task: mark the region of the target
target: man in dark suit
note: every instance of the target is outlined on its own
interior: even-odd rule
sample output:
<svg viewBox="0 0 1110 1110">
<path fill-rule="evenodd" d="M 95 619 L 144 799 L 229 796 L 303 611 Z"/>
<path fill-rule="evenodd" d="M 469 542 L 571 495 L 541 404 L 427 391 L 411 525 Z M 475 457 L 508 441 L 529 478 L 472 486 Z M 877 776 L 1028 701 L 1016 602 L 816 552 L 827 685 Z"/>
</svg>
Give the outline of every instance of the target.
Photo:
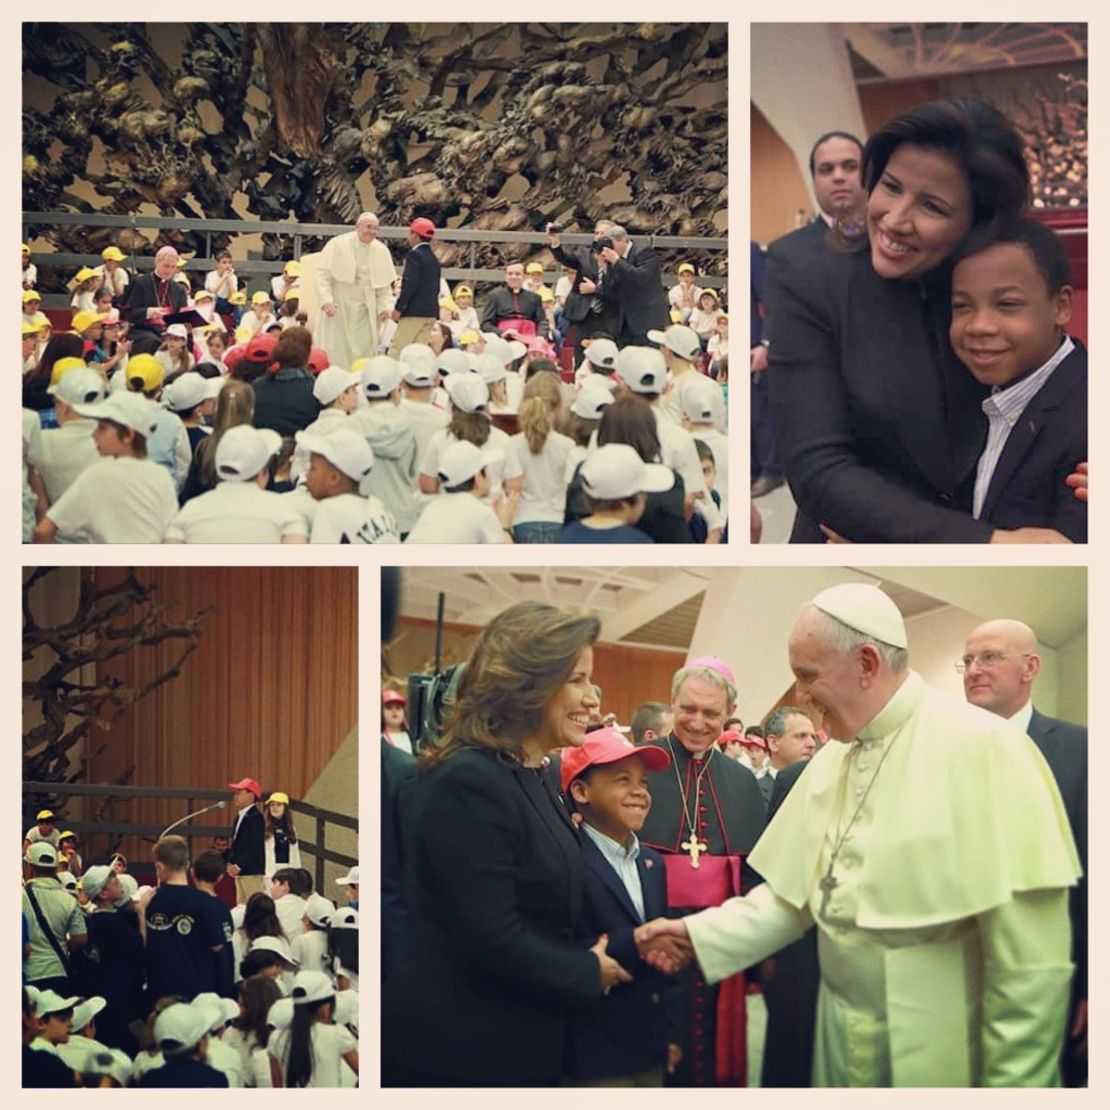
<svg viewBox="0 0 1110 1110">
<path fill-rule="evenodd" d="M 165 329 L 163 316 L 184 310 L 188 295 L 182 285 L 173 279 L 177 272 L 179 255 L 174 247 L 167 245 L 160 248 L 155 256 L 153 272 L 139 276 L 130 283 L 124 295 L 121 316 L 131 324 L 132 355 L 154 352 L 160 347 Z"/>
<path fill-rule="evenodd" d="M 405 956 L 408 933 L 408 910 L 403 887 L 403 851 L 400 821 L 400 796 L 416 776 L 416 761 L 412 755 L 392 745 L 383 737 L 381 741 L 382 760 L 381 849 L 381 972 L 383 981 L 401 964 Z"/>
<path fill-rule="evenodd" d="M 810 1087 L 815 1034 L 817 997 L 820 979 L 816 929 L 811 929 L 799 940 L 780 950 L 762 964 L 760 970 L 763 997 L 767 1012 L 767 1021 L 761 1078 L 761 1087 Z M 808 766 L 809 760 L 803 759 L 785 768 L 775 777 L 768 810 L 768 825 L 773 819 L 786 796 Z"/>
<path fill-rule="evenodd" d="M 480 316 L 480 323 L 483 331 L 499 332 L 502 321 L 530 321 L 535 329 L 535 333 L 519 332 L 524 335 L 535 334 L 548 337 L 548 325 L 540 297 L 532 291 L 523 288 L 524 278 L 524 265 L 518 261 L 505 266 L 505 286 L 493 290 L 488 296 Z"/>
<path fill-rule="evenodd" d="M 560 785 L 564 795 L 582 819 L 580 836 L 583 858 L 583 902 L 580 929 L 585 944 L 592 944 L 602 935 L 608 936 L 608 953 L 632 974 L 632 982 L 616 985 L 595 1005 L 582 1009 L 570 1026 L 564 1076 L 571 1084 L 614 1086 L 662 1086 L 665 1071 L 672 1074 L 681 1056 L 681 1000 L 676 979 L 657 972 L 642 961 L 636 938 L 637 928 L 666 912 L 666 880 L 662 857 L 640 844 L 636 836 L 651 806 L 647 786 L 646 769 L 663 770 L 671 764 L 666 752 L 652 745 L 636 747 L 613 728 L 591 732 L 582 746 L 565 752 L 560 769 Z"/>
<path fill-rule="evenodd" d="M 401 289 L 390 317 L 398 324 L 388 354 L 396 358 L 402 348 L 412 343 L 425 341 L 433 323 L 437 320 L 441 271 L 440 264 L 430 246 L 435 233 L 435 225 L 427 218 L 419 217 L 410 222 L 408 239 L 411 248 L 405 260 Z"/>
<path fill-rule="evenodd" d="M 862 144 L 853 134 L 834 130 L 819 137 L 810 152 L 809 167 L 818 214 L 805 226 L 776 242 L 793 239 L 819 251 L 825 249 L 825 239 L 835 220 L 862 207 L 865 202 L 860 175 Z M 762 311 L 765 270 L 764 255 L 758 243 L 751 243 L 751 291 L 752 300 L 750 388 L 752 437 L 751 452 L 752 498 L 763 496 L 784 484 L 783 467 L 776 453 L 766 372 L 769 364 L 770 327 Z"/>
<path fill-rule="evenodd" d="M 603 303 L 609 306 L 618 324 L 615 334 L 618 347 L 647 345 L 647 331 L 665 329 L 669 321 L 669 308 L 662 281 L 659 257 L 651 247 L 632 241 L 623 227 L 612 225 L 609 234 L 613 245 L 600 248 L 597 252 L 599 263 L 598 287 Z"/>
<path fill-rule="evenodd" d="M 256 780 L 245 778 L 238 782 L 228 784 L 228 788 L 234 792 L 233 803 L 238 812 L 235 823 L 231 848 L 227 858 L 227 873 L 235 878 L 238 903 L 245 903 L 253 893 L 266 890 L 265 878 L 264 818 L 257 805 L 263 791 Z"/>
<path fill-rule="evenodd" d="M 1035 633 L 1020 621 L 1004 619 L 989 621 L 975 628 L 967 639 L 962 662 L 965 692 L 968 701 L 1012 721 L 1026 732 L 1044 755 L 1058 786 L 1080 857 L 1083 876 L 1070 893 L 1069 907 L 1073 936 L 1073 960 L 1077 966 L 1073 983 L 1069 1035 L 1060 1061 L 1065 1086 L 1085 1086 L 1087 1074 L 1087 734 L 1087 728 L 1043 715 L 1031 703 L 1031 691 L 1041 666 Z"/>
<path fill-rule="evenodd" d="M 788 705 L 777 707 L 764 725 L 764 734 L 768 757 L 765 773 L 757 780 L 769 804 L 772 797 L 774 782 L 780 772 L 800 761 L 808 761 L 817 751 L 817 738 L 813 722 L 804 710 Z"/>
<path fill-rule="evenodd" d="M 591 247 L 568 248 L 562 245 L 556 224 L 549 224 L 547 228 L 549 247 L 557 262 L 577 270 L 564 306 L 563 317 L 573 328 L 573 338 L 576 348 L 576 361 L 580 362 L 584 356 L 580 341 L 600 334 L 616 335 L 617 322 L 611 319 L 606 307 L 598 295 L 598 258 Z M 608 235 L 613 223 L 607 220 L 598 220 L 593 228 L 595 238 Z"/>
</svg>

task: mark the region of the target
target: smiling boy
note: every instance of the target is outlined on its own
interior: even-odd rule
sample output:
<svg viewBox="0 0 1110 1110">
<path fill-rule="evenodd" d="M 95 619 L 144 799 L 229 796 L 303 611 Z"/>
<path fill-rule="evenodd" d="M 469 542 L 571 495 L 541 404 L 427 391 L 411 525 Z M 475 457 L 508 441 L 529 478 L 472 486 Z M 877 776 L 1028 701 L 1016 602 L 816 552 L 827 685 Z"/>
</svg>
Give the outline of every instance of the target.
<svg viewBox="0 0 1110 1110">
<path fill-rule="evenodd" d="M 592 945 L 599 935 L 608 935 L 608 952 L 633 974 L 632 981 L 613 987 L 597 1005 L 582 1013 L 571 1025 L 564 1076 L 575 1085 L 612 1086 L 662 1086 L 664 1070 L 671 1074 L 680 1060 L 678 1017 L 681 1001 L 676 982 L 658 974 L 641 960 L 636 937 L 639 925 L 666 911 L 666 882 L 662 859 L 656 852 L 640 845 L 636 834 L 642 827 L 652 804 L 646 772 L 668 769 L 671 757 L 662 749 L 649 745 L 636 747 L 616 729 L 606 728 L 589 733 L 581 745 L 563 751 L 560 768 L 561 788 L 582 819 L 583 885 L 582 931 Z"/>
<path fill-rule="evenodd" d="M 1087 455 L 1087 352 L 1064 331 L 1071 318 L 1073 292 L 1068 261 L 1062 242 L 1050 229 L 1024 219 L 988 245 L 961 258 L 954 269 L 950 339 L 956 354 L 978 381 L 992 388 L 982 407 L 989 421 L 988 439 L 979 460 L 974 488 L 973 515 L 1003 529 L 1036 526 L 1056 529 L 1073 542 L 1087 542 L 1087 504 L 1076 499 L 1064 480 Z"/>
</svg>

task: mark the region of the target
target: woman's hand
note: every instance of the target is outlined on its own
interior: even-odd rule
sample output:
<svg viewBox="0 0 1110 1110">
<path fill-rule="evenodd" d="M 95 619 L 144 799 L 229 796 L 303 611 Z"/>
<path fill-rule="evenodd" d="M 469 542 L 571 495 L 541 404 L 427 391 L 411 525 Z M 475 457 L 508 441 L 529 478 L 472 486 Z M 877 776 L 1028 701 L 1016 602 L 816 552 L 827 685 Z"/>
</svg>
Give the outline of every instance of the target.
<svg viewBox="0 0 1110 1110">
<path fill-rule="evenodd" d="M 1006 530 L 996 529 L 992 534 L 989 542 L 993 544 L 998 543 L 1020 544 L 1041 543 L 1067 544 L 1072 542 L 1064 535 L 1053 529 L 1037 527 L 1024 527 L 1012 530 Z"/>
<path fill-rule="evenodd" d="M 1075 497 L 1082 502 L 1088 502 L 1088 462 L 1083 462 L 1076 465 L 1076 470 L 1065 479 L 1066 484 L 1072 488 Z"/>
<path fill-rule="evenodd" d="M 632 982 L 632 976 L 614 959 L 607 954 L 608 935 L 602 934 L 595 945 L 590 950 L 598 959 L 601 977 L 601 983 L 603 991 L 607 991 L 617 984 Z"/>
</svg>

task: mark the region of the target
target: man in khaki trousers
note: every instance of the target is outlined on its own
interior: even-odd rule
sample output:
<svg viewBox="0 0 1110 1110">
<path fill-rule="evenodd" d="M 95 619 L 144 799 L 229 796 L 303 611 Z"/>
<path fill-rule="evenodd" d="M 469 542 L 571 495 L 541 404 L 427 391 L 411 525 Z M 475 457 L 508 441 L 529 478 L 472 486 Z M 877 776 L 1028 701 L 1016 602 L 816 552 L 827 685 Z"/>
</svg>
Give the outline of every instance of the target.
<svg viewBox="0 0 1110 1110">
<path fill-rule="evenodd" d="M 237 812 L 232 843 L 228 858 L 228 873 L 235 878 L 238 903 L 244 904 L 254 892 L 265 891 L 264 817 L 257 804 L 263 791 L 256 780 L 245 778 L 237 782 L 228 784 L 228 788 L 234 793 L 233 802 Z"/>
</svg>

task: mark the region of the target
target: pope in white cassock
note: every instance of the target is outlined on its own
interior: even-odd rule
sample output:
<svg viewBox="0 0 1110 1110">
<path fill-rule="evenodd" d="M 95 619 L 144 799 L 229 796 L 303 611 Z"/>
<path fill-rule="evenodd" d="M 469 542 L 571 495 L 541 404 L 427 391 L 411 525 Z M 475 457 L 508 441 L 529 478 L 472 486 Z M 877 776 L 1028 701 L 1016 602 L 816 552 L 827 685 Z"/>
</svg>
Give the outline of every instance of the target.
<svg viewBox="0 0 1110 1110">
<path fill-rule="evenodd" d="M 680 920 L 652 922 L 653 935 L 687 937 L 707 981 L 716 981 L 765 959 L 816 925 L 821 973 L 813 1077 L 816 1086 L 1057 1086 L 1072 972 L 1067 893 L 1080 874 L 1077 854 L 1053 775 L 1033 742 L 1011 723 L 931 688 L 907 666 L 905 625 L 894 603 L 875 586 L 848 584 L 825 589 L 802 610 L 789 637 L 789 658 L 800 698 L 822 711 L 831 741 L 810 762 L 748 859 L 766 882 L 746 895 Z M 671 971 L 667 957 L 652 953 L 648 962 Z"/>
<path fill-rule="evenodd" d="M 379 324 L 391 309 L 393 300 L 391 285 L 398 278 L 389 249 L 377 238 L 379 221 L 374 213 L 364 212 L 357 218 L 355 230 L 332 238 L 324 247 L 317 267 L 315 283 L 320 314 L 316 322 L 316 341 L 328 354 L 331 364 L 349 368 L 358 359 L 377 355 Z"/>
</svg>

